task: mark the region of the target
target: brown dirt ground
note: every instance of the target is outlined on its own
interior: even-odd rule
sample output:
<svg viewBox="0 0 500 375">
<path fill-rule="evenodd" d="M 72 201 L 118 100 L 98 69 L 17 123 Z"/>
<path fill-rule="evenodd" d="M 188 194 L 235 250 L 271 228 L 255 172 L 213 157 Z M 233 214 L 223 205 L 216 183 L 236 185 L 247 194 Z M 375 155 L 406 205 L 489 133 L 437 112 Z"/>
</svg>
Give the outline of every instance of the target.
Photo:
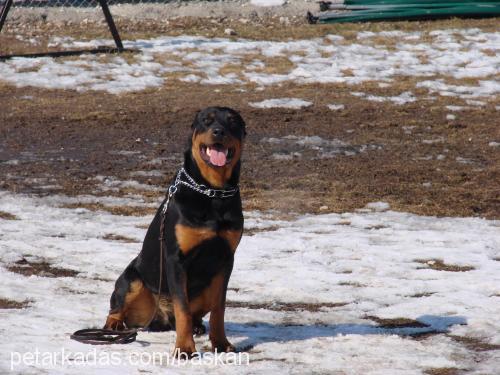
<svg viewBox="0 0 500 375">
<path fill-rule="evenodd" d="M 83 92 L 14 87 L 0 83 L 0 176 L 0 189 L 41 194 L 60 193 L 73 195 L 93 193 L 100 182 L 95 179 L 96 175 L 113 176 L 123 180 L 134 179 L 146 184 L 165 186 L 179 165 L 194 114 L 198 109 L 211 105 L 230 106 L 240 111 L 248 126 L 241 185 L 245 209 L 274 209 L 284 212 L 343 212 L 360 208 L 371 201 L 386 201 L 396 210 L 439 216 L 476 216 L 500 219 L 499 174 L 500 160 L 498 148 L 488 146 L 489 142 L 499 140 L 500 117 L 494 106 L 500 104 L 498 99 L 481 108 L 475 107 L 456 113 L 457 120 L 448 122 L 446 105 L 464 105 L 462 100 L 440 97 L 435 101 L 420 100 L 402 106 L 371 102 L 351 95 L 352 90 L 377 95 L 395 95 L 415 87 L 413 79 L 402 77 L 390 89 L 381 89 L 374 83 L 352 86 L 326 84 L 306 85 L 286 84 L 260 92 L 249 89 L 243 93 L 230 86 L 204 86 L 171 81 L 161 88 L 120 95 L 97 92 Z M 315 135 L 328 139 L 339 139 L 352 145 L 380 145 L 380 149 L 349 156 L 340 155 L 327 159 L 305 157 L 291 160 L 277 160 L 271 156 L 276 150 L 260 140 L 267 137 L 281 137 L 287 135 L 310 136 Z M 462 19 L 432 23 L 410 23 L 338 26 L 318 26 L 298 25 L 294 28 L 275 27 L 272 32 L 263 27 L 241 25 L 240 36 L 257 38 L 266 33 L 266 38 L 312 37 L 334 32 L 347 36 L 361 30 L 380 30 L 385 28 L 415 30 L 464 26 Z M 315 102 L 313 106 L 301 110 L 275 109 L 262 110 L 250 107 L 248 103 L 275 97 L 298 97 Z M 17 25 L 12 25 L 0 37 L 0 52 L 35 52 L 11 38 Z M 158 36 L 161 30 L 138 25 L 123 28 L 124 37 Z M 139 193 L 156 202 L 164 193 L 155 191 L 138 191 L 128 188 L 115 192 L 96 193 L 121 195 Z M 93 37 L 108 36 L 103 26 L 89 36 L 77 27 L 56 31 L 68 35 L 73 33 Z M 131 177 L 132 172 L 161 168 L 166 177 Z M 468 21 L 467 26 L 491 30 L 497 25 L 495 20 Z M 202 25 L 196 22 L 191 26 L 185 21 L 183 32 L 204 34 Z M 346 110 L 334 112 L 325 107 L 330 103 L 345 103 Z M 115 213 L 135 214 L 128 207 L 115 209 Z M 181 32 L 171 24 L 165 33 L 174 35 Z M 223 24 L 212 30 L 215 36 L 228 26 Z M 150 160 L 165 157 L 161 165 L 151 165 Z M 33 34 L 43 31 L 44 25 L 29 30 Z M 441 138 L 443 142 L 425 143 L 421 141 Z M 132 151 L 138 153 L 116 154 L 117 151 Z M 13 159 L 21 160 L 18 164 L 5 162 Z M 446 155 L 443 160 L 435 159 L 438 154 Z M 457 161 L 457 157 L 467 159 L 467 163 Z M 418 94 L 420 99 L 427 95 L 425 91 Z M 413 127 L 409 133 L 402 127 Z"/>
</svg>

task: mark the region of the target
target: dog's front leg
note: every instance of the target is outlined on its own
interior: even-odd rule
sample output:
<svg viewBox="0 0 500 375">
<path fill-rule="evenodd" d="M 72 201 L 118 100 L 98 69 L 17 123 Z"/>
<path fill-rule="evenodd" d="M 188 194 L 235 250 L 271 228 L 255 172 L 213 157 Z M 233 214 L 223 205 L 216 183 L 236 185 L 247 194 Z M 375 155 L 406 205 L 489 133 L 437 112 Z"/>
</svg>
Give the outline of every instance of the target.
<svg viewBox="0 0 500 375">
<path fill-rule="evenodd" d="M 175 319 L 176 341 L 174 354 L 178 355 L 184 353 L 190 356 L 196 352 L 195 343 L 193 337 L 193 327 L 192 314 L 190 313 L 189 304 L 187 293 L 187 276 L 184 269 L 177 259 L 175 260 L 167 258 L 167 277 L 169 289 L 173 302 Z"/>
<path fill-rule="evenodd" d="M 210 315 L 210 327 L 209 336 L 212 346 L 212 351 L 225 352 L 234 352 L 235 348 L 228 340 L 225 331 L 224 323 L 225 305 L 227 288 L 233 265 L 232 260 L 225 268 L 222 273 L 218 275 L 213 279 L 214 291 L 214 299 Z"/>
</svg>

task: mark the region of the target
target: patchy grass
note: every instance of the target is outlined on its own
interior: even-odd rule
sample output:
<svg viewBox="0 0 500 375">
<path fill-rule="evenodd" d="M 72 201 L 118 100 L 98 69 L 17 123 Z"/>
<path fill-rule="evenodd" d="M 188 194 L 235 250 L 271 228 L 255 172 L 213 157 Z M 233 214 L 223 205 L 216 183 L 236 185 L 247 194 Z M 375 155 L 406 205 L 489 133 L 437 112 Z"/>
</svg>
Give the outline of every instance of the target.
<svg viewBox="0 0 500 375">
<path fill-rule="evenodd" d="M 432 292 L 421 292 L 423 293 L 418 293 L 408 296 L 411 298 L 417 298 L 428 297 L 436 293 Z"/>
<path fill-rule="evenodd" d="M 359 288 L 366 287 L 366 285 L 358 282 L 345 281 L 343 282 L 339 282 L 338 285 L 343 286 L 349 286 Z"/>
<path fill-rule="evenodd" d="M 115 20 L 123 40 L 130 39 L 148 38 L 164 35 L 176 36 L 181 35 L 200 35 L 208 37 L 220 37 L 233 39 L 242 38 L 257 40 L 274 40 L 278 41 L 319 37 L 329 34 L 341 35 L 349 41 L 355 40 L 358 32 L 367 31 L 377 32 L 399 30 L 407 32 L 413 32 L 430 31 L 438 29 L 469 28 L 479 28 L 485 31 L 497 31 L 498 18 L 484 19 L 453 19 L 430 21 L 415 21 L 360 23 L 326 24 L 309 25 L 303 17 L 293 20 L 293 24 L 289 26 L 280 24 L 278 19 L 265 17 L 254 22 L 241 22 L 237 19 L 209 17 L 181 17 L 169 20 L 168 24 L 164 21 L 120 19 Z M 91 22 L 84 24 L 72 23 L 66 26 L 58 23 L 31 21 L 28 35 L 37 36 L 42 46 L 46 45 L 49 36 L 69 36 L 77 38 L 93 39 L 100 38 L 110 39 L 109 31 L 103 23 Z M 17 26 L 17 20 L 13 19 L 6 23 L 3 37 L 6 41 L 15 42 L 26 48 L 33 47 L 28 43 L 15 40 L 16 33 L 26 34 L 25 29 Z M 229 38 L 224 32 L 227 27 L 234 29 L 238 35 Z M 381 37 L 376 40 L 377 44 L 386 43 L 386 38 Z M 5 48 L 2 40 L 1 47 Z"/>
<path fill-rule="evenodd" d="M 10 213 L 4 211 L 0 211 L 0 219 L 9 220 L 19 220 L 19 218 L 17 216 Z"/>
<path fill-rule="evenodd" d="M 470 271 L 476 269 L 471 266 L 462 266 L 449 264 L 445 264 L 442 260 L 438 259 L 427 259 L 429 260 L 422 259 L 418 259 L 414 262 L 420 263 L 426 265 L 426 267 L 420 267 L 417 269 L 430 269 L 438 271 L 455 272 L 465 272 Z"/>
<path fill-rule="evenodd" d="M 365 316 L 364 318 L 375 322 L 382 328 L 392 329 L 397 328 L 420 328 L 429 327 L 428 325 L 412 319 L 404 318 L 395 318 L 387 319 L 381 318 L 374 316 Z"/>
<path fill-rule="evenodd" d="M 289 214 L 347 212 L 361 208 L 370 202 L 382 200 L 390 204 L 392 210 L 435 216 L 476 216 L 491 219 L 499 219 L 497 178 L 498 152 L 487 144 L 496 139 L 499 123 L 497 110 L 498 98 L 493 98 L 483 107 L 469 107 L 458 113 L 456 121 L 446 121 L 447 105 L 466 105 L 461 98 L 436 96 L 429 101 L 427 89 L 414 89 L 419 79 L 412 77 L 398 77 L 388 88 L 379 88 L 377 82 L 366 82 L 360 85 L 332 84 L 299 85 L 289 82 L 269 87 L 263 92 L 255 91 L 252 85 L 241 87 L 190 84 L 169 79 L 163 87 L 115 96 L 104 92 L 82 92 L 13 87 L 0 82 L 0 94 L 8 111 L 0 115 L 3 132 L 7 135 L 4 153 L 7 159 L 14 159 L 21 150 L 59 150 L 32 162 L 19 165 L 0 163 L 0 174 L 6 177 L 0 183 L 0 188 L 17 192 L 77 195 L 99 190 L 99 183 L 92 179 L 97 174 L 105 174 L 123 180 L 130 178 L 130 173 L 143 170 L 149 160 L 182 154 L 194 113 L 202 107 L 219 103 L 230 106 L 240 111 L 248 125 L 241 179 L 243 203 L 246 210 L 274 210 Z M 396 23 L 361 25 L 322 25 L 266 28 L 254 25 L 242 25 L 242 36 L 278 40 L 292 38 L 324 37 L 328 33 L 340 33 L 349 42 L 356 41 L 357 31 L 401 30 L 425 32 L 440 28 L 478 27 L 486 31 L 496 31 L 494 20 L 449 20 L 436 22 Z M 291 134 L 302 136 L 316 135 L 326 139 L 338 138 L 353 145 L 379 144 L 383 148 L 353 156 L 339 156 L 329 159 L 309 159 L 275 160 L 269 148 L 260 142 L 263 137 L 283 137 Z M 132 38 L 194 32 L 204 29 L 203 21 L 176 21 L 164 28 L 151 22 L 126 26 L 123 32 Z M 313 106 L 301 110 L 277 109 L 262 110 L 249 107 L 248 103 L 273 97 L 295 97 L 315 102 Z M 419 99 L 415 102 L 400 106 L 387 102 L 372 102 L 350 95 L 354 91 L 362 91 L 370 95 L 391 96 L 410 90 Z M 154 213 L 153 209 L 78 204 L 73 206 L 106 211 L 119 215 L 145 216 Z M 55 31 L 78 37 L 90 32 L 92 37 L 109 37 L 109 31 L 104 26 L 80 28 L 76 25 Z M 25 181 L 26 176 L 34 177 L 48 173 L 63 190 L 37 190 Z M 149 201 L 159 200 L 165 192 L 122 189 L 97 193 L 116 196 L 139 194 Z M 180 159 L 161 160 L 161 168 L 170 176 L 180 166 Z M 139 151 L 142 159 L 109 155 L 108 150 Z M 285 59 L 266 60 L 275 71 L 290 69 Z M 222 32 L 231 22 L 225 20 L 208 26 Z M 346 109 L 333 112 L 325 106 L 334 103 L 344 104 Z M 441 143 L 425 144 L 422 140 L 443 139 Z M 58 161 L 59 156 L 75 159 L 70 163 Z M 474 165 L 457 162 L 457 158 L 474 161 Z M 0 49 L 7 44 L 2 44 L 4 33 L 0 35 Z M 18 100 L 28 94 L 33 100 Z M 238 65 L 226 67 L 237 72 Z M 48 31 L 47 25 L 34 26 Z M 134 142 L 139 138 L 150 142 Z"/>
<path fill-rule="evenodd" d="M 492 344 L 485 342 L 480 339 L 471 337 L 458 336 L 454 335 L 446 335 L 451 339 L 463 345 L 469 350 L 480 352 L 496 350 L 500 350 L 500 344 Z"/>
<path fill-rule="evenodd" d="M 336 308 L 348 305 L 348 303 L 339 302 L 335 303 L 299 303 L 301 302 L 291 303 L 280 302 L 272 303 L 254 303 L 246 302 L 230 301 L 225 302 L 227 307 L 238 308 L 243 308 L 255 310 L 262 309 L 273 311 L 302 311 L 317 312 L 323 309 L 327 309 Z"/>
<path fill-rule="evenodd" d="M 54 278 L 61 277 L 74 277 L 80 273 L 78 271 L 56 267 L 53 266 L 46 262 L 30 262 L 24 258 L 15 263 L 14 265 L 7 266 L 7 270 L 26 276 L 30 276 L 35 275 L 37 276 Z"/>
<path fill-rule="evenodd" d="M 257 228 L 245 228 L 244 231 L 244 235 L 247 236 L 253 236 L 258 233 L 263 232 L 269 232 L 276 231 L 280 229 L 280 226 L 276 225 L 274 225 L 270 226 Z"/>
<path fill-rule="evenodd" d="M 3 298 L 0 298 L 0 309 L 18 309 L 27 308 L 29 305 L 31 301 L 26 300 L 22 302 L 15 301 Z"/>
<path fill-rule="evenodd" d="M 388 226 L 380 224 L 375 224 L 377 225 L 373 225 L 365 227 L 364 229 L 371 230 L 378 230 L 388 228 Z"/>
<path fill-rule="evenodd" d="M 447 368 L 433 368 L 425 370 L 425 372 L 424 373 L 428 375 L 458 375 L 459 373 L 459 369 L 455 368 L 451 368 L 445 367 Z"/>
<path fill-rule="evenodd" d="M 102 237 L 102 238 L 106 240 L 123 242 L 128 243 L 136 243 L 141 242 L 137 240 L 126 236 L 109 233 Z"/>
</svg>

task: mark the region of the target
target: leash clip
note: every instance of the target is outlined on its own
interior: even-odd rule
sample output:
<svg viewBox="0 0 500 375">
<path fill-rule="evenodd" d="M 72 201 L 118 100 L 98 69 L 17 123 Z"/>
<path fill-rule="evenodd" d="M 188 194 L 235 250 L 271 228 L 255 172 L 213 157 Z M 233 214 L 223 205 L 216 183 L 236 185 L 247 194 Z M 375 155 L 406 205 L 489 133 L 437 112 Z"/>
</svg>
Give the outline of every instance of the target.
<svg viewBox="0 0 500 375">
<path fill-rule="evenodd" d="M 168 190 L 167 197 L 167 198 L 164 205 L 162 209 L 162 215 L 165 216 L 168 208 L 169 202 L 172 197 L 177 191 L 177 186 L 175 185 L 171 185 Z"/>
<path fill-rule="evenodd" d="M 175 185 L 171 185 L 168 190 L 169 200 L 177 191 L 177 186 Z"/>
</svg>

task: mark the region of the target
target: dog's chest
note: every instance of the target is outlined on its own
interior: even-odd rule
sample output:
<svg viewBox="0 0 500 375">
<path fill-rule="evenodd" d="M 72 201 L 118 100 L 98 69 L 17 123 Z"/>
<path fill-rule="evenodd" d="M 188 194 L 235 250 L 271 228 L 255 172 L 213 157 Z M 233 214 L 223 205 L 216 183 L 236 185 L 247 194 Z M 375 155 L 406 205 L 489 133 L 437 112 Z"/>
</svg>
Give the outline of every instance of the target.
<svg viewBox="0 0 500 375">
<path fill-rule="evenodd" d="M 203 245 L 210 246 L 208 245 L 217 246 L 222 244 L 228 246 L 232 253 L 234 253 L 239 243 L 242 233 L 242 229 L 222 229 L 216 230 L 210 227 L 197 227 L 181 224 L 177 224 L 175 227 L 176 240 L 179 247 L 180 251 L 186 255 L 193 250 Z"/>
<path fill-rule="evenodd" d="M 176 241 L 181 252 L 186 255 L 195 249 L 202 247 L 210 249 L 210 248 L 217 247 L 227 248 L 230 252 L 234 254 L 242 236 L 243 224 L 243 218 L 240 210 L 198 210 L 195 212 L 191 212 L 188 218 L 184 216 L 185 220 L 180 220 L 175 226 L 175 233 Z"/>
</svg>

